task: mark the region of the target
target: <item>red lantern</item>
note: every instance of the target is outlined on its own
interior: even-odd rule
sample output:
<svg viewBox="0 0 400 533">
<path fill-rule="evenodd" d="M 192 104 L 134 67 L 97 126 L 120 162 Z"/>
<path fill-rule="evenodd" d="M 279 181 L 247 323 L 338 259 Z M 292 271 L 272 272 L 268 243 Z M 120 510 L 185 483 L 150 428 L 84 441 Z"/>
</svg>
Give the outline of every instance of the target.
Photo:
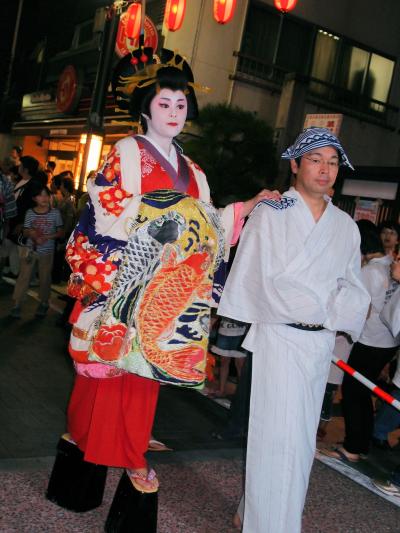
<svg viewBox="0 0 400 533">
<path fill-rule="evenodd" d="M 142 7 L 141 3 L 136 2 L 129 5 L 126 15 L 125 20 L 125 32 L 128 38 L 132 40 L 138 39 L 140 34 L 142 13 Z"/>
<path fill-rule="evenodd" d="M 186 4 L 186 0 L 167 0 L 164 21 L 169 31 L 177 31 L 181 27 L 185 13 Z"/>
<path fill-rule="evenodd" d="M 297 3 L 297 0 L 274 0 L 274 3 L 275 7 L 283 13 L 286 13 L 294 9 Z"/>
<path fill-rule="evenodd" d="M 225 24 L 231 20 L 233 16 L 236 5 L 236 0 L 214 0 L 214 5 L 213 10 L 214 18 L 217 22 L 221 24 Z"/>
</svg>

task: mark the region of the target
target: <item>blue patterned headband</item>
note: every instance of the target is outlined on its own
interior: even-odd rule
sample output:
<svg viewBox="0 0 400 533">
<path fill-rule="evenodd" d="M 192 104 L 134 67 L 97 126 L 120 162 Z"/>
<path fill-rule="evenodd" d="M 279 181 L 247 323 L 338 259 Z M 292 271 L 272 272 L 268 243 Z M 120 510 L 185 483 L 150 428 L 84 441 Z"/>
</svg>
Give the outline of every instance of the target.
<svg viewBox="0 0 400 533">
<path fill-rule="evenodd" d="M 306 153 L 321 147 L 330 146 L 336 148 L 340 156 L 340 164 L 346 166 L 354 170 L 354 168 L 350 162 L 342 146 L 336 136 L 332 134 L 330 130 L 323 128 L 312 127 L 304 130 L 297 138 L 293 144 L 280 156 L 284 159 L 296 159 L 301 157 Z"/>
</svg>

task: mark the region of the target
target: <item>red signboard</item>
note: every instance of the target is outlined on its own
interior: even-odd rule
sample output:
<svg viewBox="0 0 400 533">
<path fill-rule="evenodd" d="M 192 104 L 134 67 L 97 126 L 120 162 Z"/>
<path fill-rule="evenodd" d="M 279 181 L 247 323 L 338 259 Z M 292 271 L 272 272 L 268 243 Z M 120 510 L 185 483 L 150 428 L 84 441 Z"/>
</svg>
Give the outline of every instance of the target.
<svg viewBox="0 0 400 533">
<path fill-rule="evenodd" d="M 125 12 L 121 17 L 117 34 L 116 41 L 115 50 L 119 57 L 123 57 L 139 47 L 139 39 L 129 39 L 126 34 L 125 29 L 125 19 L 127 14 Z M 150 18 L 146 16 L 144 24 L 144 46 L 152 48 L 154 53 L 156 52 L 158 45 L 158 36 L 156 27 Z"/>
<path fill-rule="evenodd" d="M 78 102 L 78 75 L 74 65 L 68 65 L 63 71 L 59 79 L 57 88 L 56 101 L 57 109 L 64 113 L 73 112 Z"/>
</svg>

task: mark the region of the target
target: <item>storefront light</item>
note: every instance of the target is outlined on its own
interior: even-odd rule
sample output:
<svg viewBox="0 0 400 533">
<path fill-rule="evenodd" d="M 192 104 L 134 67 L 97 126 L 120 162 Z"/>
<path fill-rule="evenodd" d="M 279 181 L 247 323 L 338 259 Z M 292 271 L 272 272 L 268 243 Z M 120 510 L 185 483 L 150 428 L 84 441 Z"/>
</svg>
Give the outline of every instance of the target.
<svg viewBox="0 0 400 533">
<path fill-rule="evenodd" d="M 90 143 L 88 151 L 86 166 L 86 173 L 87 175 L 90 171 L 97 170 L 99 166 L 102 149 L 103 141 L 103 137 L 93 134 L 89 134 L 88 142 Z"/>
</svg>

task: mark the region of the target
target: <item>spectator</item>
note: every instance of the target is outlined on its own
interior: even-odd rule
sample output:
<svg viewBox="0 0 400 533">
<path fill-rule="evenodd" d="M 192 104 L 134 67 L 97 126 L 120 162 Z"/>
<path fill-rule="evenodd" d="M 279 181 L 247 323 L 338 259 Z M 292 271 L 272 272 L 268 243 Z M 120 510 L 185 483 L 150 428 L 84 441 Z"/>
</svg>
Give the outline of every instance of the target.
<svg viewBox="0 0 400 533">
<path fill-rule="evenodd" d="M 59 174 L 52 177 L 50 186 L 51 194 L 52 194 L 51 199 L 52 206 L 56 208 L 58 207 L 59 202 L 61 202 L 63 197 L 60 189 L 62 181 L 62 176 L 63 175 Z"/>
<path fill-rule="evenodd" d="M 215 342 L 211 347 L 210 351 L 214 354 L 221 356 L 220 363 L 219 389 L 214 393 L 210 393 L 209 396 L 220 397 L 224 397 L 226 392 L 226 385 L 228 380 L 230 364 L 232 358 L 234 359 L 238 378 L 239 381 L 246 355 L 250 352 L 241 347 L 241 345 L 248 330 L 247 325 L 241 322 L 235 320 L 222 317 L 218 329 L 217 337 Z"/>
<path fill-rule="evenodd" d="M 50 294 L 51 278 L 55 241 L 63 235 L 62 221 L 59 211 L 50 207 L 50 190 L 38 182 L 31 187 L 32 197 L 35 205 L 32 209 L 28 209 L 25 216 L 23 227 L 23 235 L 27 240 L 27 244 L 24 248 L 24 253 L 21 258 L 21 269 L 15 287 L 13 296 L 15 305 L 11 312 L 12 318 L 21 318 L 21 304 L 29 285 L 34 264 L 38 263 L 39 283 L 39 294 L 40 302 L 36 312 L 36 317 L 45 317 L 49 306 L 48 302 Z"/>
<path fill-rule="evenodd" d="M 14 161 L 14 165 L 17 166 L 20 164 L 23 151 L 22 147 L 18 145 L 14 145 L 11 150 L 9 155 L 12 160 Z"/>
<path fill-rule="evenodd" d="M 9 221 L 17 215 L 16 203 L 13 191 L 13 186 L 11 182 L 4 174 L 0 173 L 0 274 L 1 274 L 7 257 L 9 257 L 9 246 L 10 242 L 7 238 L 9 229 Z"/>
<path fill-rule="evenodd" d="M 367 226 L 360 227 L 361 235 L 361 251 L 368 262 L 362 269 L 361 273 L 363 282 L 371 297 L 371 303 L 368 317 L 360 337 L 354 345 L 349 358 L 349 365 L 373 382 L 377 380 L 385 365 L 393 359 L 399 345 L 399 339 L 395 338 L 381 320 L 379 315 L 384 305 L 390 298 L 394 291 L 396 283 L 391 279 L 390 270 L 392 258 L 385 253 L 378 229 L 374 226 Z M 343 380 L 342 392 L 343 396 L 343 410 L 345 425 L 345 438 L 342 446 L 326 451 L 327 455 L 344 461 L 359 462 L 361 455 L 368 454 L 373 431 L 374 418 L 371 394 L 367 388 L 352 377 L 346 374 Z"/>
<path fill-rule="evenodd" d="M 380 231 L 380 235 L 383 243 L 384 249 L 386 255 L 391 255 L 395 260 L 399 252 L 400 225 L 395 222 L 391 221 L 386 221 L 381 223 L 379 227 Z"/>
<path fill-rule="evenodd" d="M 52 278 L 54 283 L 59 283 L 68 279 L 70 271 L 65 260 L 66 245 L 69 237 L 75 225 L 76 219 L 76 211 L 74 203 L 74 191 L 73 182 L 70 177 L 61 177 L 61 183 L 60 188 L 61 198 L 57 202 L 57 207 L 59 210 L 62 218 L 64 231 L 63 239 L 61 239 L 57 242 L 53 268 Z"/>
<path fill-rule="evenodd" d="M 39 164 L 38 160 L 31 156 L 23 156 L 20 160 L 20 164 L 18 170 L 20 178 L 14 189 L 14 193 L 17 204 L 17 216 L 11 221 L 10 238 L 16 243 L 21 244 L 23 223 L 27 210 L 33 207 L 32 185 L 36 181 L 39 169 Z"/>
<path fill-rule="evenodd" d="M 55 171 L 56 166 L 56 162 L 54 161 L 48 161 L 46 165 L 46 171 L 48 171 L 52 174 L 50 175 L 53 176 Z"/>
</svg>

